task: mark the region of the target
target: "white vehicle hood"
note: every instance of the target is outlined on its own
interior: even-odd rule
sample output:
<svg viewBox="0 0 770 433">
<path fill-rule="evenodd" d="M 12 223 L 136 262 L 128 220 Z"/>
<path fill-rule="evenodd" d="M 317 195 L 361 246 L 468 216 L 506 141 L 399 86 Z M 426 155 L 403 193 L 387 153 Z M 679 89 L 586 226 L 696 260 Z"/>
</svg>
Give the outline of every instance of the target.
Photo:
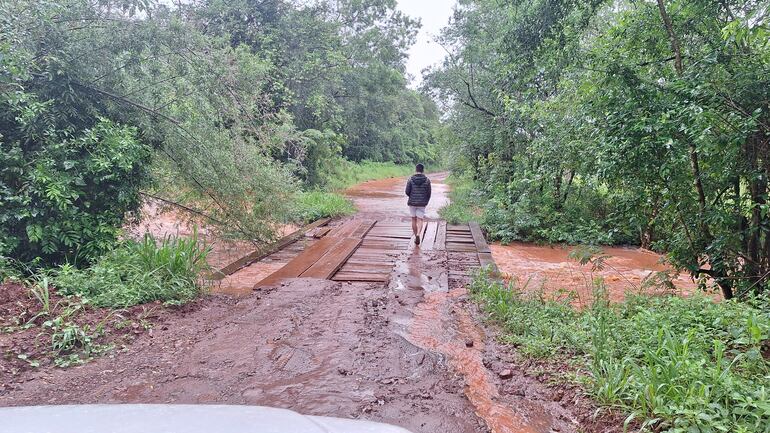
<svg viewBox="0 0 770 433">
<path fill-rule="evenodd" d="M 410 433 L 402 428 L 365 421 L 313 416 L 304 416 L 288 410 L 254 406 L 216 405 L 83 405 L 39 406 L 0 408 L 0 433 Z"/>
</svg>

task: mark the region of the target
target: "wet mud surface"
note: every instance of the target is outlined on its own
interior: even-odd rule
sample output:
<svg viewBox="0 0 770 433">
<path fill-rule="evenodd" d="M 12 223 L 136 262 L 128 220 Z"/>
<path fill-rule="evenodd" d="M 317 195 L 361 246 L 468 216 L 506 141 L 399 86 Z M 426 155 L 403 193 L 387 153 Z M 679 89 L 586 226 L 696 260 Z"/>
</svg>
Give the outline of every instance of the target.
<svg viewBox="0 0 770 433">
<path fill-rule="evenodd" d="M 496 342 L 496 329 L 486 326 L 464 289 L 468 271 L 479 264 L 475 253 L 449 253 L 445 251 L 423 251 L 413 246 L 400 253 L 388 284 L 354 283 L 312 279 L 292 279 L 265 289 L 253 290 L 252 282 L 280 267 L 307 245 L 296 244 L 293 251 L 290 247 L 237 272 L 223 282 L 225 289 L 177 312 L 121 350 L 82 366 L 68 369 L 43 368 L 0 389 L 0 406 L 91 403 L 210 403 L 260 405 L 291 409 L 306 414 L 368 419 L 405 427 L 415 433 L 487 433 L 622 432 L 622 421 L 594 418 L 595 409 L 578 391 L 545 382 L 548 377 L 539 374 L 516 357 L 515 351 Z M 405 178 L 366 183 L 349 193 L 361 211 L 354 218 L 380 218 L 401 219 L 408 215 L 402 193 Z M 431 175 L 434 197 L 427 214 L 431 218 L 446 199 L 445 174 Z"/>
<path fill-rule="evenodd" d="M 407 198 L 405 194 L 406 178 L 397 177 L 365 182 L 345 190 L 345 195 L 353 201 L 359 212 L 358 216 L 363 218 L 396 217 L 410 217 L 407 205 Z M 449 203 L 448 192 L 449 188 L 445 181 L 449 174 L 447 171 L 438 173 L 431 173 L 427 175 L 431 182 L 432 194 L 431 200 L 426 209 L 426 218 L 433 219 L 439 218 L 438 210 Z"/>
</svg>

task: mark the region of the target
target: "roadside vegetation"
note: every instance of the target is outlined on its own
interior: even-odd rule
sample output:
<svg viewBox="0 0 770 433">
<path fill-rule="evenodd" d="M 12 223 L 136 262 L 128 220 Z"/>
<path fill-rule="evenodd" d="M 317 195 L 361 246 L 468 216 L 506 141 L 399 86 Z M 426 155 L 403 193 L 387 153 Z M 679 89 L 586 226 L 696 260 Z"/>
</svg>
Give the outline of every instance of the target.
<svg viewBox="0 0 770 433">
<path fill-rule="evenodd" d="M 697 276 L 709 276 L 727 298 L 766 291 L 770 273 L 770 213 L 765 211 L 769 195 L 770 101 L 770 25 L 767 2 L 739 1 L 701 2 L 670 0 L 647 2 L 574 2 L 473 0 L 459 3 L 453 19 L 438 41 L 450 51 L 445 62 L 426 73 L 424 87 L 449 110 L 445 116 L 452 133 L 446 151 L 454 173 L 473 182 L 487 232 L 496 239 L 578 243 L 633 244 L 666 253 L 677 267 Z"/>
<path fill-rule="evenodd" d="M 332 192 L 320 190 L 312 190 L 314 191 L 303 192 L 299 194 L 295 203 L 296 207 L 295 221 L 307 223 L 323 218 L 331 218 L 349 215 L 355 212 L 355 208 L 352 202 L 339 192 Z"/>
<path fill-rule="evenodd" d="M 333 178 L 328 183 L 328 188 L 332 190 L 343 190 L 366 181 L 411 175 L 414 171 L 414 164 L 399 164 L 392 162 L 361 161 L 360 163 L 355 163 L 348 161 L 343 161 L 333 174 Z"/>
<path fill-rule="evenodd" d="M 602 407 L 627 413 L 627 425 L 643 431 L 687 433 L 694 432 L 726 432 L 757 433 L 770 431 L 770 316 L 770 302 L 765 298 L 755 298 L 745 302 L 728 301 L 718 302 L 700 293 L 690 297 L 633 295 L 621 304 L 610 304 L 601 280 L 595 280 L 594 302 L 582 310 L 575 310 L 569 303 L 570 299 L 555 300 L 519 286 L 514 282 L 507 284 L 482 274 L 473 281 L 470 291 L 488 317 L 501 328 L 501 340 L 515 346 L 524 357 L 544 360 L 554 366 L 569 365 L 569 373 L 560 367 L 553 367 L 560 380 L 576 381 Z"/>
<path fill-rule="evenodd" d="M 436 104 L 427 95 L 409 88 L 403 65 L 420 23 L 398 11 L 395 0 L 296 3 L 282 0 L 267 2 L 254 0 L 189 2 L 60 0 L 47 2 L 25 0 L 0 3 L 0 198 L 0 292 L 12 286 L 14 295 L 24 296 L 24 311 L 13 310 L 14 321 L 2 324 L 9 339 L 18 331 L 31 340 L 31 328 L 50 337 L 47 353 L 84 360 L 101 353 L 114 328 L 76 317 L 106 318 L 145 305 L 180 305 L 204 293 L 208 249 L 196 237 L 130 240 L 122 229 L 138 215 L 146 198 L 186 208 L 206 224 L 207 233 L 260 245 L 274 241 L 281 225 L 349 214 L 355 209 L 338 191 L 359 181 L 399 175 L 415 161 L 434 162 L 444 133 Z"/>
</svg>

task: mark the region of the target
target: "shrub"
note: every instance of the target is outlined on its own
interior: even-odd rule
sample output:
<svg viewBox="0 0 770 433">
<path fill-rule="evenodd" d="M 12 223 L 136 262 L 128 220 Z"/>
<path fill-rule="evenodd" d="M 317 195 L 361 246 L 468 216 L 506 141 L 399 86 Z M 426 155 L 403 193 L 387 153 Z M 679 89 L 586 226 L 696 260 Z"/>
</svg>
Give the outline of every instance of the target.
<svg viewBox="0 0 770 433">
<path fill-rule="evenodd" d="M 89 268 L 81 270 L 66 264 L 60 267 L 54 278 L 54 284 L 62 294 L 75 294 L 87 299 L 96 306 L 113 307 L 127 307 L 153 301 L 180 303 L 191 300 L 200 294 L 202 290 L 201 273 L 208 269 L 206 258 L 210 249 L 198 242 L 196 235 L 188 239 L 182 238 L 165 238 L 159 241 L 149 234 L 141 241 L 125 241 Z"/>
<path fill-rule="evenodd" d="M 453 174 L 446 182 L 452 187 L 449 196 L 451 202 L 439 210 L 439 215 L 449 223 L 454 224 L 466 223 L 475 220 L 483 219 L 483 215 L 480 206 L 482 199 L 480 195 L 475 191 L 473 181 L 468 177 L 457 177 Z"/>
<path fill-rule="evenodd" d="M 44 117 L 48 106 L 27 95 L 17 95 L 16 99 L 6 103 L 18 110 L 15 129 L 0 133 L 0 200 L 0 253 L 26 262 L 38 258 L 42 259 L 41 264 L 56 264 L 66 260 L 91 262 L 113 246 L 126 212 L 138 208 L 138 189 L 145 178 L 143 165 L 149 157 L 148 148 L 137 140 L 135 129 L 119 125 L 102 118 L 93 127 L 84 130 L 77 136 L 52 129 L 41 131 L 37 140 L 24 136 L 32 126 L 31 118 Z M 7 108 L 0 99 L 1 112 Z"/>
</svg>

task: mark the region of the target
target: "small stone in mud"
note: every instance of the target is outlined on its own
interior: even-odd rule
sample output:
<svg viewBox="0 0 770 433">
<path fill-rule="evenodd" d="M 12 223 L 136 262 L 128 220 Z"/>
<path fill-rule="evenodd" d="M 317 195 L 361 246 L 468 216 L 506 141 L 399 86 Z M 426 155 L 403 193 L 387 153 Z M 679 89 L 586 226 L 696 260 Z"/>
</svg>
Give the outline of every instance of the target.
<svg viewBox="0 0 770 433">
<path fill-rule="evenodd" d="M 465 341 L 465 346 L 470 348 L 474 346 L 474 341 L 469 339 Z"/>
<path fill-rule="evenodd" d="M 338 367 L 338 373 L 341 375 L 348 375 L 349 373 L 349 371 L 341 367 Z"/>
<path fill-rule="evenodd" d="M 418 365 L 422 365 L 424 361 L 426 356 L 424 352 L 420 354 L 418 357 L 417 362 Z"/>
<path fill-rule="evenodd" d="M 509 369 L 505 369 L 501 371 L 498 374 L 501 379 L 509 379 L 513 376 L 513 372 Z"/>
<path fill-rule="evenodd" d="M 558 390 L 554 393 L 553 397 L 553 401 L 557 402 L 562 400 L 562 399 L 564 396 L 564 391 L 562 390 Z"/>
</svg>

